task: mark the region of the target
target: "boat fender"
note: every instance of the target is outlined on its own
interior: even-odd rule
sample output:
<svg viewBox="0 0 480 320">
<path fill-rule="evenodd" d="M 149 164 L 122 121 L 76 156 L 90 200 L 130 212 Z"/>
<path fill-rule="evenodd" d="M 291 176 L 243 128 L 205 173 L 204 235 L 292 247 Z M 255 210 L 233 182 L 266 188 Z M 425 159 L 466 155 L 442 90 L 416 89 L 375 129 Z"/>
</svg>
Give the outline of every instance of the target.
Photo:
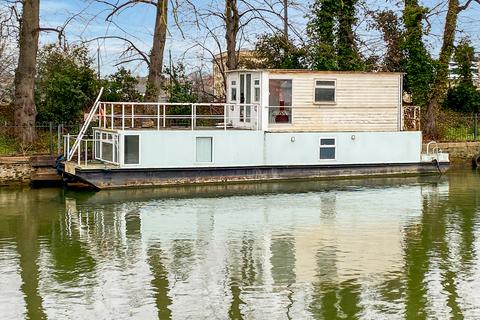
<svg viewBox="0 0 480 320">
<path fill-rule="evenodd" d="M 475 168 L 479 168 L 480 166 L 480 154 L 475 155 L 472 159 L 472 167 Z"/>
</svg>

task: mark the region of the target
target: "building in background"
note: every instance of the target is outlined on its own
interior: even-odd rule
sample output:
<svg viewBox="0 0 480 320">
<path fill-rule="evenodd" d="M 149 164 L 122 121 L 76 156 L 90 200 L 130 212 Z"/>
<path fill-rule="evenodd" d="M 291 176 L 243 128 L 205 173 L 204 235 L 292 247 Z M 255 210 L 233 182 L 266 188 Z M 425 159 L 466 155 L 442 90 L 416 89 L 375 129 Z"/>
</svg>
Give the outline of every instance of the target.
<svg viewBox="0 0 480 320">
<path fill-rule="evenodd" d="M 472 74 L 472 78 L 475 85 L 479 88 L 480 88 L 480 53 L 476 53 L 475 56 L 474 62 L 472 64 L 471 68 Z M 458 68 L 458 64 L 455 60 L 451 60 L 449 64 L 449 79 L 452 84 L 455 84 L 458 79 L 459 79 Z"/>
<path fill-rule="evenodd" d="M 227 65 L 226 67 L 227 55 L 226 51 L 216 55 L 212 61 L 213 67 L 213 93 L 215 100 L 221 102 L 225 102 L 226 77 Z M 252 50 L 243 49 L 237 52 L 239 61 L 237 69 L 241 70 L 244 69 L 257 69 L 259 60 L 255 55 L 255 52 Z"/>
</svg>

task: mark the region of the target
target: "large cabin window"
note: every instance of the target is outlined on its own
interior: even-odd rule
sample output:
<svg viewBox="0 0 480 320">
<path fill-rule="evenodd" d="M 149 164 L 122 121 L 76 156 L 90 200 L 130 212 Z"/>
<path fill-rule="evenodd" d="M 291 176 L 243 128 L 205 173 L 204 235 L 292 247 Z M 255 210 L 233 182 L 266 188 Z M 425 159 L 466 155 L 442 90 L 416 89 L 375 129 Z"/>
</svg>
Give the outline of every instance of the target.
<svg viewBox="0 0 480 320">
<path fill-rule="evenodd" d="M 292 123 L 292 80 L 288 79 L 270 79 L 269 82 L 269 123 L 276 124 L 287 124 Z"/>
<path fill-rule="evenodd" d="M 213 162 L 213 137 L 196 137 L 196 162 L 199 163 L 209 163 Z"/>
<path fill-rule="evenodd" d="M 315 80 L 315 84 L 314 101 L 316 103 L 334 103 L 336 100 L 336 81 L 334 80 Z"/>
<path fill-rule="evenodd" d="M 140 149 L 139 140 L 140 139 L 139 135 L 125 135 L 124 138 L 124 163 L 129 165 L 138 164 L 139 164 L 140 156 L 140 152 L 139 154 Z"/>
</svg>

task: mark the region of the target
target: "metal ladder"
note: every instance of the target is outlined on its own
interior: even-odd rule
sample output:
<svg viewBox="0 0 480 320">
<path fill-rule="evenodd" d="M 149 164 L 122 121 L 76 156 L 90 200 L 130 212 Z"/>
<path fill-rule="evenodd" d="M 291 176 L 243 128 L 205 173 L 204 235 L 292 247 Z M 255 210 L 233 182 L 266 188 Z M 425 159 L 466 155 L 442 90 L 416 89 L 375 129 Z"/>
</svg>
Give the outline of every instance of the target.
<svg viewBox="0 0 480 320">
<path fill-rule="evenodd" d="M 100 103 L 100 99 L 103 93 L 104 88 L 102 86 L 93 106 L 88 115 L 86 120 L 83 125 L 74 143 L 67 156 L 67 161 L 71 161 L 78 148 L 80 147 L 81 142 L 91 123 L 98 109 L 98 107 Z"/>
</svg>

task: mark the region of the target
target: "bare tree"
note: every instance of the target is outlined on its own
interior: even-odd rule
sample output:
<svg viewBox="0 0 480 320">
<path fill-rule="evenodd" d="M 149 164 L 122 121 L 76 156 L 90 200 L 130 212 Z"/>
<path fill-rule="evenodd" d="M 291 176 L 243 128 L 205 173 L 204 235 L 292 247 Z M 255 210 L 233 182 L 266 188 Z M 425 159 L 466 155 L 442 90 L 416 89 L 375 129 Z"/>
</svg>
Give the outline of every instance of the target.
<svg viewBox="0 0 480 320">
<path fill-rule="evenodd" d="M 198 47 L 202 48 L 204 52 L 210 55 L 214 64 L 215 73 L 220 73 L 223 80 L 223 92 L 226 87 L 226 71 L 240 68 L 241 62 L 241 50 L 242 44 L 247 38 L 245 32 L 248 26 L 254 22 L 259 22 L 259 26 L 268 28 L 273 32 L 282 32 L 287 38 L 290 31 L 302 40 L 301 32 L 288 20 L 288 8 L 291 6 L 299 7 L 301 5 L 289 0 L 221 0 L 213 1 L 208 5 L 200 6 L 192 1 L 186 0 L 195 16 L 193 22 L 201 33 L 201 36 L 194 40 L 195 44 L 191 47 Z M 224 97 L 216 97 L 221 99 Z"/>
<path fill-rule="evenodd" d="M 40 5 L 39 0 L 22 0 L 22 12 L 20 24 L 19 53 L 18 63 L 15 75 L 15 96 L 14 100 L 15 118 L 15 123 L 17 127 L 17 135 L 23 144 L 30 144 L 36 139 L 35 122 L 37 112 L 34 100 L 34 86 L 39 34 L 40 29 L 39 24 L 39 11 Z"/>
<path fill-rule="evenodd" d="M 16 51 L 16 46 L 11 44 L 16 42 L 18 35 L 18 27 L 11 18 L 12 12 L 0 12 L 0 103 L 6 103 L 10 102 L 12 97 L 13 83 L 17 58 Z"/>
<path fill-rule="evenodd" d="M 149 71 L 147 83 L 148 89 L 145 97 L 146 101 L 159 101 L 161 92 L 162 72 L 167 29 L 167 10 L 168 0 L 159 0 L 156 5 L 156 19 L 154 32 L 152 49 L 150 55 Z"/>
<path fill-rule="evenodd" d="M 147 64 L 148 70 L 147 88 L 145 97 L 146 101 L 154 102 L 159 101 L 161 95 L 162 81 L 162 75 L 165 45 L 166 41 L 168 22 L 168 0 L 129 0 L 125 1 L 109 0 L 96 0 L 97 2 L 105 4 L 110 7 L 111 12 L 106 16 L 106 21 L 113 22 L 113 17 L 120 14 L 127 8 L 140 4 L 147 4 L 155 7 L 156 14 L 152 45 L 151 49 L 149 54 L 145 53 L 135 45 L 133 37 L 125 36 L 103 36 L 88 40 L 91 41 L 102 39 L 117 39 L 123 41 L 129 45 L 121 55 L 124 59 L 116 65 L 137 61 L 141 61 Z"/>
</svg>

